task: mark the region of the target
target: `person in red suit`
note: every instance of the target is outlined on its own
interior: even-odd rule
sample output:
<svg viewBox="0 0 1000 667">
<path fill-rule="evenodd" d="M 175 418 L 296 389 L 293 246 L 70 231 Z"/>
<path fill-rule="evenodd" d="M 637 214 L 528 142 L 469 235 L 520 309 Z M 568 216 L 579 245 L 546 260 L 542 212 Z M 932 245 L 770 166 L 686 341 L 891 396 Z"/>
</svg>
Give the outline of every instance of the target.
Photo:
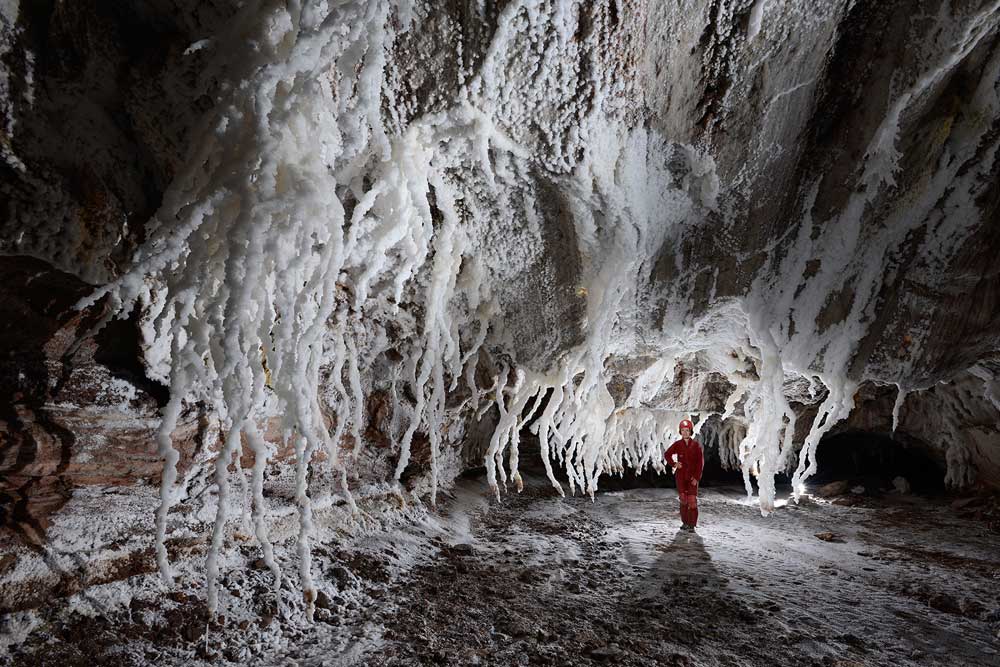
<svg viewBox="0 0 1000 667">
<path fill-rule="evenodd" d="M 683 530 L 693 531 L 697 524 L 698 515 L 697 500 L 698 486 L 703 472 L 704 458 L 701 444 L 692 438 L 693 432 L 693 423 L 685 419 L 680 422 L 679 429 L 682 438 L 672 444 L 665 453 L 665 458 L 672 469 L 676 480 L 680 504 L 680 511 Z"/>
</svg>

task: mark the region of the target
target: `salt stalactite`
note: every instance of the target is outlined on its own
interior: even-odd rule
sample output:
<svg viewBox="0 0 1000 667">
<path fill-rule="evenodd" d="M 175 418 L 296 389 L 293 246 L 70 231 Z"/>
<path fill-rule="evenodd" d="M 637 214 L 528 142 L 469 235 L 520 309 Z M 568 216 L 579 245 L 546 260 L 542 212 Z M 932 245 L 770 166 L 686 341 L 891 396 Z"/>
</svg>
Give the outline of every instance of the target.
<svg viewBox="0 0 1000 667">
<path fill-rule="evenodd" d="M 274 558 L 273 547 L 268 535 L 266 520 L 266 507 L 263 502 L 263 485 L 264 473 L 268 461 L 273 451 L 273 446 L 266 442 L 259 432 L 254 422 L 250 420 L 247 424 L 246 433 L 247 439 L 254 454 L 254 464 L 252 470 L 251 484 L 252 490 L 252 519 L 255 536 L 261 547 L 265 564 L 273 574 L 275 589 L 280 589 L 282 578 L 280 568 Z"/>
<path fill-rule="evenodd" d="M 229 506 L 228 496 L 229 492 L 228 475 L 228 468 L 240 444 L 242 429 L 242 423 L 238 422 L 230 425 L 222 450 L 215 460 L 215 478 L 218 491 L 218 501 L 215 520 L 206 562 L 208 598 L 208 608 L 214 614 L 218 605 L 218 558 L 222 545 Z"/>
<path fill-rule="evenodd" d="M 461 376 L 460 370 L 464 366 L 466 383 L 472 395 L 473 412 L 478 410 L 479 396 L 480 392 L 475 380 L 475 372 L 478 361 L 478 352 L 485 342 L 492 320 L 499 312 L 499 305 L 491 296 L 482 261 L 478 256 L 473 255 L 464 262 L 458 286 L 462 293 L 466 295 L 468 308 L 471 313 L 475 313 L 478 319 L 478 331 L 472 343 L 458 362 L 451 370 L 452 382 L 449 391 L 455 390 Z"/>
<path fill-rule="evenodd" d="M 818 413 L 808 434 L 799 455 L 799 463 L 792 478 L 792 486 L 797 495 L 805 480 L 816 473 L 818 462 L 816 456 L 816 450 L 822 437 L 834 426 L 849 415 L 854 406 L 854 395 L 858 387 L 857 383 L 842 377 L 826 377 L 823 382 L 829 387 L 829 394 L 820 406 Z"/>
<path fill-rule="evenodd" d="M 156 516 L 156 535 L 155 546 L 158 566 L 165 581 L 173 581 L 173 576 L 165 543 L 169 509 L 173 504 L 175 492 L 174 487 L 178 475 L 177 466 L 180 454 L 173 446 L 171 437 L 181 410 L 183 393 L 179 390 L 171 399 L 163 411 L 162 419 L 157 431 L 158 453 L 164 460 L 163 470 L 160 487 L 160 502 Z M 182 373 L 176 373 L 172 376 L 181 382 L 186 375 Z"/>
<path fill-rule="evenodd" d="M 246 432 L 257 457 L 252 488 L 257 537 L 278 579 L 262 527 L 266 510 L 260 482 L 266 456 L 251 421 L 279 415 L 297 453 L 298 502 L 300 507 L 300 578 L 307 601 L 316 594 L 309 575 L 310 501 L 304 486 L 311 455 L 319 446 L 330 448 L 317 394 L 329 318 L 338 304 L 338 279 L 348 266 L 339 184 L 359 178 L 359 169 L 379 151 L 384 133 L 377 124 L 384 51 L 393 34 L 386 24 L 390 2 L 342 3 L 328 13 L 311 4 L 286 8 L 254 2 L 245 4 L 231 34 L 219 40 L 215 68 L 204 76 L 222 82 L 218 106 L 194 132 L 192 153 L 167 192 L 130 271 L 83 302 L 85 306 L 108 294 L 115 311 L 127 315 L 139 299 L 150 294 L 147 279 L 156 280 L 159 302 L 147 314 L 153 321 L 152 357 L 169 358 L 171 395 L 157 438 L 165 463 L 157 525 L 157 559 L 164 578 L 171 578 L 165 543 L 167 517 L 175 496 L 177 453 L 169 440 L 186 396 L 204 396 L 220 408 L 230 427 L 215 468 L 220 502 L 208 558 L 209 607 L 215 613 L 217 561 L 225 530 L 228 464 Z M 276 404 L 271 408 L 254 383 L 264 372 L 260 350 L 265 350 Z M 360 401 L 352 365 L 352 395 L 342 392 L 344 404 Z M 341 409 L 340 426 L 353 412 Z M 375 257 L 372 245 L 361 255 Z M 170 345 L 170 354 L 154 351 Z"/>
<path fill-rule="evenodd" d="M 892 411 L 892 428 L 891 433 L 895 436 L 899 422 L 900 412 L 907 395 L 907 391 L 902 388 L 901 386 L 897 385 L 897 392 Z"/>
<path fill-rule="evenodd" d="M 741 468 L 741 462 L 739 456 L 739 446 L 745 438 L 745 426 L 741 420 L 729 419 L 720 421 L 718 429 L 712 429 L 709 433 L 709 437 L 713 440 L 720 458 L 720 462 L 725 469 L 736 469 Z"/>
<path fill-rule="evenodd" d="M 308 494 L 307 481 L 308 468 L 312 453 L 311 444 L 307 438 L 300 436 L 289 436 L 294 438 L 294 447 L 296 459 L 295 487 L 295 499 L 299 508 L 300 530 L 297 548 L 299 559 L 299 571 L 300 585 L 306 605 L 307 618 L 311 621 L 313 617 L 313 606 L 316 596 L 316 590 L 312 580 L 311 567 L 311 538 L 313 533 L 312 508 L 311 500 Z M 214 551 L 218 551 L 219 546 L 214 546 Z"/>
<path fill-rule="evenodd" d="M 531 427 L 532 432 L 538 436 L 540 445 L 540 453 L 547 476 L 551 484 L 559 493 L 562 498 L 565 494 L 562 486 L 555 476 L 551 464 L 551 456 L 550 433 L 553 432 L 555 414 L 562 402 L 564 392 L 563 388 L 569 380 L 565 369 L 560 376 L 551 386 L 551 395 L 545 408 L 539 418 Z M 538 390 L 543 392 L 548 388 L 544 386 Z"/>
<path fill-rule="evenodd" d="M 816 449 L 822 436 L 851 411 L 859 379 L 848 376 L 851 362 L 874 317 L 887 262 L 917 226 L 932 228 L 934 248 L 958 248 L 980 216 L 973 210 L 946 218 L 934 208 L 943 200 L 968 205 L 977 176 L 959 177 L 959 171 L 974 157 L 987 128 L 955 123 L 952 156 L 914 196 L 910 205 L 891 214 L 884 223 L 873 229 L 862 225 L 863 215 L 893 181 L 900 156 L 894 148 L 903 112 L 929 88 L 959 64 L 991 30 L 989 20 L 996 15 L 1000 3 L 992 3 L 974 15 L 953 17 L 942 14 L 939 18 L 943 32 L 956 38 L 939 42 L 939 56 L 920 73 L 913 85 L 895 96 L 866 153 L 867 161 L 858 179 L 859 187 L 834 219 L 817 226 L 811 218 L 819 184 L 804 193 L 804 214 L 797 237 L 786 247 L 778 270 L 772 278 L 759 279 L 743 307 L 754 316 L 748 331 L 755 343 L 772 338 L 777 349 L 777 367 L 767 349 L 762 349 L 762 382 L 751 388 L 749 402 L 785 407 L 775 380 L 779 373 L 818 379 L 829 391 L 800 450 L 798 465 L 793 476 L 793 490 L 798 495 L 805 480 L 817 470 Z M 773 482 L 764 480 L 763 470 L 776 470 L 777 461 L 787 461 L 791 451 L 784 437 L 790 431 L 787 418 L 778 419 L 775 410 L 767 408 L 751 417 L 742 462 L 749 491 L 748 469 L 760 467 L 760 504 L 765 513 L 773 504 Z M 821 310 L 839 292 L 850 288 L 855 303 L 841 322 L 819 329 Z M 973 105 L 996 109 L 996 91 L 986 84 L 975 94 Z M 991 165 L 996 155 L 995 147 L 985 162 Z M 806 266 L 811 260 L 819 269 L 813 273 Z M 944 267 L 951 255 L 946 252 L 939 265 Z M 924 257 L 935 256 L 925 247 Z M 996 56 L 988 67 L 997 68 Z"/>
<path fill-rule="evenodd" d="M 499 487 L 496 480 L 497 476 L 496 458 L 500 448 L 501 437 L 510 428 L 509 423 L 517 419 L 517 413 L 513 414 L 506 409 L 503 393 L 508 381 L 509 368 L 505 363 L 498 376 L 496 387 L 495 401 L 499 414 L 499 423 L 492 436 L 491 441 L 484 458 L 489 485 L 499 500 L 500 494 Z"/>
<path fill-rule="evenodd" d="M 507 387 L 509 374 L 506 366 L 500 374 L 496 392 L 496 403 L 500 417 L 484 459 L 487 472 L 487 479 L 491 489 L 499 500 L 500 490 L 497 480 L 498 470 L 501 481 L 505 483 L 507 477 L 503 468 L 502 455 L 505 450 L 509 450 L 508 462 L 511 479 L 519 492 L 523 489 L 523 482 L 518 470 L 519 456 L 518 451 L 520 430 L 526 422 L 532 418 L 540 403 L 540 397 L 543 391 L 538 380 L 534 378 L 527 378 L 524 369 L 518 369 L 514 371 L 515 378 L 510 390 L 512 400 L 509 408 L 505 405 L 504 392 Z M 526 408 L 532 398 L 536 399 L 531 409 Z"/>
<path fill-rule="evenodd" d="M 761 511 L 766 514 L 773 511 L 775 490 L 774 479 L 779 472 L 783 472 L 792 450 L 792 439 L 795 429 L 796 416 L 783 393 L 784 373 L 778 345 L 764 326 L 754 326 L 751 316 L 750 342 L 760 350 L 761 358 L 759 371 L 760 379 L 751 390 L 751 397 L 744 409 L 747 414 L 749 426 L 744 440 L 740 446 L 744 482 L 748 495 L 754 494 L 750 479 L 750 468 L 758 469 L 758 482 Z"/>
<path fill-rule="evenodd" d="M 252 501 L 250 497 L 250 482 L 242 464 L 242 458 L 238 451 L 234 458 L 235 473 L 240 485 L 240 495 L 239 502 L 241 527 L 248 533 L 251 529 L 251 517 L 250 517 Z"/>
<path fill-rule="evenodd" d="M 389 435 L 394 441 L 399 431 L 399 424 L 402 411 L 402 404 L 400 399 L 398 386 L 400 382 L 401 364 L 396 364 L 393 368 L 390 386 L 391 414 L 389 428 Z"/>
<path fill-rule="evenodd" d="M 523 492 L 523 480 L 519 471 L 519 446 L 521 429 L 532 420 L 543 402 L 546 394 L 545 388 L 536 380 L 530 380 L 537 387 L 533 402 L 511 431 L 509 463 L 512 478 L 518 493 Z M 530 397 L 530 386 L 528 392 Z"/>
<path fill-rule="evenodd" d="M 362 438 L 361 429 L 364 418 L 364 405 L 358 358 L 358 351 L 353 338 L 349 336 L 345 338 L 346 346 L 346 357 L 348 364 L 348 374 L 350 385 L 350 399 L 342 401 L 354 407 L 351 416 L 351 434 L 354 441 L 354 448 L 352 452 L 352 458 L 356 461 L 360 453 L 362 445 Z M 335 446 L 340 440 L 334 440 Z"/>
<path fill-rule="evenodd" d="M 585 290 L 587 297 L 587 340 L 568 357 L 559 375 L 565 383 L 560 392 L 550 398 L 551 413 L 542 415 L 539 437 L 546 440 L 551 432 L 559 446 L 559 454 L 569 478 L 571 493 L 577 487 L 593 496 L 599 474 L 598 468 L 606 423 L 614 409 L 614 402 L 607 390 L 604 366 L 619 306 L 631 291 L 643 253 L 637 251 L 640 243 L 639 233 L 633 225 L 621 224 L 614 226 L 612 239 L 598 256 L 591 253 L 598 249 L 593 246 L 585 256 L 599 258 L 600 262 L 590 268 L 591 276 Z M 599 228 L 593 212 L 585 203 L 592 185 L 590 178 L 596 163 L 586 163 L 578 173 L 579 199 L 574 211 L 574 221 L 583 244 L 600 244 L 598 234 L 609 232 Z M 619 163 L 610 169 L 626 167 Z"/>
<path fill-rule="evenodd" d="M 763 21 L 765 7 L 767 0 L 755 0 L 750 13 L 747 31 L 747 40 L 751 41 L 760 33 Z"/>
<path fill-rule="evenodd" d="M 627 467 L 639 473 L 649 466 L 660 472 L 664 470 L 662 458 L 664 446 L 679 437 L 676 433 L 677 422 L 688 416 L 686 412 L 656 409 L 634 408 L 624 408 L 615 412 L 609 421 L 606 431 L 609 444 L 602 457 L 601 471 L 622 475 Z"/>
<path fill-rule="evenodd" d="M 570 178 L 571 206 L 581 256 L 585 262 L 580 293 L 586 297 L 586 325 L 584 342 L 566 354 L 556 369 L 542 374 L 518 367 L 509 403 L 502 398 L 510 381 L 503 372 L 496 400 L 501 418 L 486 457 L 487 475 L 496 493 L 504 477 L 503 467 L 494 463 L 508 446 L 512 462 L 516 461 L 517 430 L 545 402 L 545 407 L 531 427 L 539 439 L 543 462 L 553 487 L 563 492 L 551 469 L 551 459 L 555 459 L 565 470 L 571 494 L 578 490 L 593 496 L 604 470 L 620 471 L 623 459 L 640 466 L 656 461 L 659 466 L 658 440 L 666 434 L 660 421 L 655 427 L 631 416 L 640 414 L 638 407 L 627 409 L 628 416 L 616 415 L 615 403 L 609 391 L 605 362 L 612 353 L 620 314 L 628 310 L 638 297 L 642 263 L 653 261 L 667 234 L 696 207 L 690 192 L 677 186 L 668 172 L 649 163 L 649 156 L 667 152 L 659 136 L 642 132 L 617 131 L 621 128 L 594 127 L 588 130 L 594 144 Z M 664 363 L 640 383 L 654 392 L 673 367 Z M 524 413 L 532 397 L 536 403 Z M 641 446 L 634 437 L 641 433 Z M 691 151 L 688 160 L 698 155 Z"/>
</svg>

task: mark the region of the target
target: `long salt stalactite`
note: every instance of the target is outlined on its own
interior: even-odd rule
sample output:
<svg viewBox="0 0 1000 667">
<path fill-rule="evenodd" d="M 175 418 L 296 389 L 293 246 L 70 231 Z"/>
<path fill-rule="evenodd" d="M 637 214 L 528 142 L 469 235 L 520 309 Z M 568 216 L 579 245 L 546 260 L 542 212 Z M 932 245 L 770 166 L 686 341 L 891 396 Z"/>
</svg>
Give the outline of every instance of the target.
<svg viewBox="0 0 1000 667">
<path fill-rule="evenodd" d="M 596 123 L 588 131 L 594 144 L 565 185 L 572 194 L 572 212 L 584 265 L 584 282 L 578 290 L 586 299 L 586 326 L 584 342 L 568 352 L 554 370 L 544 373 L 522 368 L 502 370 L 495 395 L 500 419 L 485 458 L 488 481 L 497 495 L 508 477 L 501 458 L 508 451 L 509 476 L 520 487 L 518 464 L 518 434 L 523 426 L 531 421 L 531 430 L 538 435 L 543 463 L 552 486 L 561 494 L 565 493 L 552 468 L 553 458 L 565 471 L 570 493 L 581 492 L 593 497 L 605 468 L 618 469 L 616 449 L 624 442 L 604 365 L 612 353 L 619 313 L 636 300 L 643 263 L 651 261 L 671 230 L 691 212 L 692 204 L 666 173 L 649 174 L 648 156 L 667 149 L 660 138 L 652 134 Z M 653 461 L 655 444 L 647 437 L 642 453 L 633 445 L 626 454 L 631 462 Z M 595 204 L 604 201 L 603 211 Z"/>
<path fill-rule="evenodd" d="M 407 363 L 407 377 L 418 400 L 401 441 L 396 481 L 407 465 L 413 435 L 422 425 L 430 435 L 432 504 L 436 493 L 447 374 L 457 379 L 464 365 L 473 368 L 496 309 L 481 265 L 464 256 L 468 245 L 454 201 L 461 197 L 446 173 L 469 157 L 494 183 L 489 149 L 525 157 L 483 114 L 467 102 L 415 121 L 400 137 L 388 137 L 380 122 L 385 52 L 394 36 L 387 20 L 393 9 L 401 18 L 407 9 L 388 2 L 344 2 L 325 14 L 311 4 L 277 7 L 265 2 L 246 5 L 233 30 L 231 52 L 221 40 L 219 69 L 229 77 L 217 111 L 197 129 L 187 169 L 177 176 L 151 226 L 154 231 L 126 275 L 94 293 L 81 307 L 108 295 L 113 311 L 124 317 L 136 303 L 147 304 L 154 346 L 149 358 L 168 359 L 171 396 L 156 437 L 165 466 L 156 525 L 157 561 L 165 581 L 173 580 L 166 547 L 167 519 L 176 495 L 178 453 L 170 440 L 186 399 L 196 395 L 210 399 L 227 426 L 222 448 L 214 464 L 219 500 L 206 567 L 210 612 L 218 610 L 218 561 L 228 517 L 228 464 L 241 454 L 244 436 L 256 458 L 251 475 L 253 528 L 277 587 L 282 579 L 266 532 L 263 472 L 273 448 L 262 440 L 259 421 L 280 414 L 284 441 L 293 445 L 296 461 L 296 502 L 299 508 L 299 579 L 310 618 L 316 593 L 311 574 L 312 505 L 307 482 L 312 456 L 324 450 L 354 508 L 338 443 L 348 429 L 355 440 L 354 458 L 361 445 L 362 400 L 358 351 L 346 324 L 352 309 L 360 311 L 383 276 L 392 275 L 387 296 L 398 305 L 410 280 L 427 265 L 429 273 L 422 333 Z M 319 388 L 320 368 L 332 357 L 336 421 L 332 436 L 324 424 Z M 480 329 L 464 352 L 450 305 L 461 297 L 471 306 Z M 356 200 L 349 220 L 345 213 L 345 192 Z M 439 226 L 433 221 L 431 194 L 443 219 Z M 342 279 L 353 287 L 354 300 L 337 285 Z M 249 41 L 252 53 L 237 48 Z M 273 389 L 274 406 L 264 387 Z"/>
<path fill-rule="evenodd" d="M 279 583 L 281 577 L 267 536 L 261 478 L 271 449 L 260 436 L 258 422 L 270 414 L 283 414 L 285 439 L 293 443 L 297 459 L 296 500 L 300 509 L 300 581 L 310 614 L 316 591 L 310 576 L 311 503 L 305 481 L 311 458 L 317 450 L 337 451 L 322 421 L 318 389 L 328 324 L 340 300 L 337 280 L 349 269 L 349 253 L 372 256 L 383 247 L 365 238 L 366 250 L 347 244 L 341 184 L 361 177 L 363 165 L 377 155 L 384 132 L 374 120 L 381 97 L 382 58 L 392 35 L 387 26 L 390 2 L 347 2 L 323 13 L 313 4 L 250 3 L 244 7 L 228 40 L 220 40 L 218 71 L 225 83 L 217 108 L 195 132 L 186 169 L 178 174 L 153 222 L 153 232 L 127 275 L 96 292 L 83 306 L 107 295 L 118 314 L 128 314 L 138 301 L 153 302 L 154 345 L 168 345 L 171 396 L 156 438 L 165 461 L 156 535 L 157 562 L 166 581 L 172 579 L 165 543 L 168 513 L 175 498 L 178 454 L 169 439 L 187 396 L 206 395 L 218 406 L 228 429 L 215 464 L 219 501 L 207 566 L 209 609 L 217 611 L 217 562 L 228 515 L 228 465 L 246 437 L 255 457 L 252 479 L 254 528 L 266 561 Z M 353 394 L 341 391 L 338 428 L 351 418 L 350 401 L 358 402 L 355 366 L 351 366 Z M 280 407 L 268 408 L 264 385 L 271 386 Z"/>
</svg>

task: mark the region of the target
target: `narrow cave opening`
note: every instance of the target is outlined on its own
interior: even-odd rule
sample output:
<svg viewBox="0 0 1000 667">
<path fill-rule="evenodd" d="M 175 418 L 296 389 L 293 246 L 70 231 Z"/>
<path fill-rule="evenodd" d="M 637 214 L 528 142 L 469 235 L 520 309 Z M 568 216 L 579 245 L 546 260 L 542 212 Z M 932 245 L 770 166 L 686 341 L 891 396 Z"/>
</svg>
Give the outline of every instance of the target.
<svg viewBox="0 0 1000 667">
<path fill-rule="evenodd" d="M 926 495 L 937 495 L 945 492 L 945 475 L 944 462 L 937 460 L 924 449 L 916 445 L 881 434 L 861 431 L 848 431 L 825 438 L 820 442 L 817 451 L 817 472 L 806 485 L 811 488 L 845 481 L 849 490 L 869 495 L 903 491 Z"/>
<path fill-rule="evenodd" d="M 161 408 L 166 405 L 169 399 L 169 388 L 162 383 L 149 377 L 142 361 L 143 357 L 141 335 L 139 328 L 139 313 L 137 307 L 128 318 L 111 320 L 95 335 L 96 347 L 95 360 L 105 366 L 111 374 L 147 392 Z"/>
</svg>

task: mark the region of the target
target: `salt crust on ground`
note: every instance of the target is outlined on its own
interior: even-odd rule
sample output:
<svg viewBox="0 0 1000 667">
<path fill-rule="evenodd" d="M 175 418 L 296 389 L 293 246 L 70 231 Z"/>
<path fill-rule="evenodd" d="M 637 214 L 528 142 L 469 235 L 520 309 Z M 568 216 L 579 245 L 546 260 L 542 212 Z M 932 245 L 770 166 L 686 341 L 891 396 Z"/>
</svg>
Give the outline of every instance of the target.
<svg viewBox="0 0 1000 667">
<path fill-rule="evenodd" d="M 174 590 L 166 592 L 151 560 L 151 536 L 141 521 L 157 498 L 151 487 L 74 498 L 82 522 L 87 512 L 132 504 L 136 522 L 121 521 L 95 535 L 77 525 L 55 525 L 50 532 L 49 562 L 70 569 L 73 559 L 90 552 L 92 570 L 125 551 L 147 548 L 146 574 L 90 588 L 70 598 L 54 598 L 38 610 L 8 615 L 4 620 L 0 664 L 262 664 L 332 665 L 367 664 L 514 664 L 757 665 L 762 664 L 995 665 L 1000 647 L 1000 612 L 995 595 L 1000 576 L 999 539 L 980 524 L 961 519 L 942 501 L 891 495 L 863 506 L 843 507 L 812 499 L 780 507 L 767 519 L 739 488 L 705 488 L 698 535 L 681 534 L 673 489 L 646 489 L 560 499 L 543 479 L 528 478 L 525 492 L 494 504 L 483 479 L 462 480 L 436 513 L 416 503 L 401 511 L 383 498 L 358 501 L 368 518 L 353 524 L 338 506 L 317 507 L 316 573 L 321 597 L 315 625 L 306 623 L 300 591 L 293 580 L 282 591 L 281 613 L 275 615 L 271 579 L 254 547 L 237 543 L 220 558 L 220 607 L 225 623 L 208 625 L 202 571 L 209 521 L 190 532 L 201 537 L 202 549 L 175 558 L 182 579 Z M 289 513 L 286 527 L 274 521 L 276 557 L 286 574 L 295 573 L 295 513 Z M 44 563 L 22 556 L 16 577 L 37 576 Z M 110 531 L 127 541 L 108 548 Z M 832 543 L 815 537 L 824 531 L 835 534 Z"/>
</svg>

